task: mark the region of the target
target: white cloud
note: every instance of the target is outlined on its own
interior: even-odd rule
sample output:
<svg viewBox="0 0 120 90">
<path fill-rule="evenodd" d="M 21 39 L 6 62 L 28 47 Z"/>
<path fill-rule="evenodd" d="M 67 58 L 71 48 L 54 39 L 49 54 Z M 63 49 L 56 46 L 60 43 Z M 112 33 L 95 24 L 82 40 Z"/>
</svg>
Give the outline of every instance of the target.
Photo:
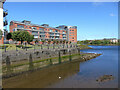
<svg viewBox="0 0 120 90">
<path fill-rule="evenodd" d="M 117 16 L 113 13 L 110 13 L 110 16 Z"/>
</svg>

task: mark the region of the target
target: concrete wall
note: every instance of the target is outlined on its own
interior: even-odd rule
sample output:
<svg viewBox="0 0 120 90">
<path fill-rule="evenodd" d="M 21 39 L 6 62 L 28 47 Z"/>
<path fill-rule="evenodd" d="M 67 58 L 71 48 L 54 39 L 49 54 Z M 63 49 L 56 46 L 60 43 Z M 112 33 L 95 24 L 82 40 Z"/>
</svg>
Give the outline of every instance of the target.
<svg viewBox="0 0 120 90">
<path fill-rule="evenodd" d="M 26 50 L 22 51 L 18 51 L 10 52 L 2 53 L 2 61 L 5 62 L 6 62 L 6 57 L 9 56 L 11 61 L 17 61 L 24 60 L 28 60 L 30 54 L 32 54 L 32 56 L 34 60 L 39 59 L 46 59 L 51 57 L 49 56 L 54 57 L 56 57 L 60 55 L 58 54 L 60 50 L 61 54 L 62 55 L 70 52 L 68 51 L 71 50 L 71 53 L 76 54 L 74 53 L 78 53 L 78 49 L 77 48 L 73 49 L 61 49 L 57 50 L 59 49 L 53 50 L 39 50 L 33 51 L 35 50 L 29 51 L 24 51 Z"/>
</svg>

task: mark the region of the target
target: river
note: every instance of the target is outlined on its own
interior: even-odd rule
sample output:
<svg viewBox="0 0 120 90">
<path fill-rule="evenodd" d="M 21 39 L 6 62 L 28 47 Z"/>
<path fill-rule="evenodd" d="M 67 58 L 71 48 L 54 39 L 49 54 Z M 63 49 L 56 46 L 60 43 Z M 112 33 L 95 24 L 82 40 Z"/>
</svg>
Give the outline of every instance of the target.
<svg viewBox="0 0 120 90">
<path fill-rule="evenodd" d="M 93 48 L 94 49 L 81 50 L 81 52 L 94 53 L 101 53 L 102 55 L 98 57 L 88 61 L 84 62 L 70 62 L 58 65 L 54 65 L 50 67 L 40 70 L 26 74 L 21 75 L 17 76 L 4 80 L 3 81 L 3 87 L 12 88 L 117 88 L 118 86 L 118 46 L 89 46 Z M 114 76 L 114 80 L 112 80 L 105 82 L 100 83 L 95 80 L 104 75 L 112 75 Z"/>
</svg>

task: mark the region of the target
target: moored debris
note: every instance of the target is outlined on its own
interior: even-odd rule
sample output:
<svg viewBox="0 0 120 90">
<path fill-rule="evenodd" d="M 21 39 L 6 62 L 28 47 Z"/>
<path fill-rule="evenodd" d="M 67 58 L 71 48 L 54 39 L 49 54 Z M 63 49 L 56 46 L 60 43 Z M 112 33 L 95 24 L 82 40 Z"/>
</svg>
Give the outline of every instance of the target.
<svg viewBox="0 0 120 90">
<path fill-rule="evenodd" d="M 105 75 L 100 77 L 95 81 L 99 82 L 103 82 L 111 80 L 113 80 L 115 78 L 111 75 Z"/>
</svg>

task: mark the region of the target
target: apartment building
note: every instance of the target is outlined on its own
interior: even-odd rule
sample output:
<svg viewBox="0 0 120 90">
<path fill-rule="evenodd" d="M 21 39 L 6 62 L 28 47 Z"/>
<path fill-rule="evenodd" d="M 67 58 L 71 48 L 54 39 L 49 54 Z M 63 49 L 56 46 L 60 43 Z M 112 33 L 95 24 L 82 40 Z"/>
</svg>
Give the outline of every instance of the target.
<svg viewBox="0 0 120 90">
<path fill-rule="evenodd" d="M 39 41 L 46 40 L 44 41 L 53 40 L 60 40 L 64 41 L 62 40 L 70 41 L 74 43 L 78 42 L 77 41 L 77 27 L 75 26 L 67 26 L 63 25 L 56 27 L 52 27 L 47 24 L 37 25 L 39 24 L 32 24 L 31 21 L 27 21 L 25 20 L 21 22 L 17 21 L 11 21 L 10 23 L 10 27 L 9 25 L 10 32 L 18 31 L 19 30 L 23 30 L 27 31 L 34 36 L 34 42 L 37 38 Z"/>
</svg>

